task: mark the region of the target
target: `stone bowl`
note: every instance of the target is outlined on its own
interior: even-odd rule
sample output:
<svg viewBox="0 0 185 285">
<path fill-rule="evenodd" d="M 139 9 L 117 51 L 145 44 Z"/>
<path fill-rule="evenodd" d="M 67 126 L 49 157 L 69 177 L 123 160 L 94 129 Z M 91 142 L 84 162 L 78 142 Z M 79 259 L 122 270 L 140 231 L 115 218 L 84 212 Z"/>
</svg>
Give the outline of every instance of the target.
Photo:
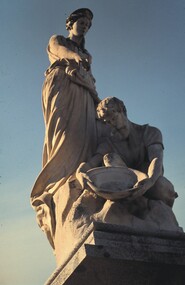
<svg viewBox="0 0 185 285">
<path fill-rule="evenodd" d="M 94 168 L 90 170 L 86 173 L 89 178 L 87 182 L 88 187 L 99 196 L 109 200 L 115 200 L 127 198 L 132 196 L 135 192 L 139 190 L 139 188 L 134 186 L 137 182 L 147 177 L 144 173 L 125 167 L 97 167 L 99 168 Z"/>
</svg>

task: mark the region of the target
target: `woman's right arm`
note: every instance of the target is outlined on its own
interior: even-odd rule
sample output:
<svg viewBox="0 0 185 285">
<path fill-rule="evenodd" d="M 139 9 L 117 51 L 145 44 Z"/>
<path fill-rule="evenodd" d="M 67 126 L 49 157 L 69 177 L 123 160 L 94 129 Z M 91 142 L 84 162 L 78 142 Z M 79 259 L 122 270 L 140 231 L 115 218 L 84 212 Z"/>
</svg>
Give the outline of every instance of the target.
<svg viewBox="0 0 185 285">
<path fill-rule="evenodd" d="M 51 53 L 55 54 L 58 58 L 63 59 L 71 59 L 75 60 L 78 64 L 82 61 L 82 59 L 79 55 L 79 54 L 74 52 L 70 50 L 66 47 L 63 44 L 62 40 L 62 36 L 55 35 L 51 37 L 49 41 L 49 48 L 51 52 Z"/>
</svg>

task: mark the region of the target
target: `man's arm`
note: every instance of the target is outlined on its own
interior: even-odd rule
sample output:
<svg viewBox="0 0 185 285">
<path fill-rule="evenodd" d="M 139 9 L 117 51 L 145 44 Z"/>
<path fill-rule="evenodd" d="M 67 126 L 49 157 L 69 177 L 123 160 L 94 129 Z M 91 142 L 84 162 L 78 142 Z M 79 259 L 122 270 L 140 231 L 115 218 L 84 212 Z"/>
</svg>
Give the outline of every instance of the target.
<svg viewBox="0 0 185 285">
<path fill-rule="evenodd" d="M 154 185 L 158 178 L 163 175 L 163 146 L 160 144 L 153 144 L 148 147 L 148 153 L 147 151 L 148 158 L 150 162 L 147 173 L 148 177 L 146 179 L 142 180 L 135 185 L 135 187 L 141 187 L 142 194 L 143 194 Z"/>
</svg>

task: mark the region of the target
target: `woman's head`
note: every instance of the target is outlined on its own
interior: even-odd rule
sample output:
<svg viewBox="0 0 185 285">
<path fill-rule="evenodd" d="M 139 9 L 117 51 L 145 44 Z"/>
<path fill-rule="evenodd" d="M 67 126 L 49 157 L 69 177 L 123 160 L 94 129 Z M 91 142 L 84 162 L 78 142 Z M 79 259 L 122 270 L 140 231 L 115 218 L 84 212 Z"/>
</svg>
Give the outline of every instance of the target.
<svg viewBox="0 0 185 285">
<path fill-rule="evenodd" d="M 93 16 L 93 14 L 91 10 L 87 8 L 83 8 L 76 10 L 69 15 L 69 16 L 66 20 L 66 28 L 67 30 L 71 30 L 71 29 L 73 25 L 78 19 L 83 18 L 87 18 L 89 21 L 89 28 L 91 27 Z"/>
</svg>

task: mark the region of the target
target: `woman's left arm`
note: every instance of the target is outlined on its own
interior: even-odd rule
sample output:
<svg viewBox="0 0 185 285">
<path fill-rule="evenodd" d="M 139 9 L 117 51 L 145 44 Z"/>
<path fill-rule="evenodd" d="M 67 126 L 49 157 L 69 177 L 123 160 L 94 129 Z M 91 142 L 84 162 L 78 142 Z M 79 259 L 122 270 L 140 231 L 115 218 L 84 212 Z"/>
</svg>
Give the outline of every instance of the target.
<svg viewBox="0 0 185 285">
<path fill-rule="evenodd" d="M 77 53 L 71 50 L 64 46 L 63 42 L 62 41 L 63 37 L 62 36 L 54 35 L 50 38 L 49 45 L 49 46 L 51 53 L 55 54 L 56 56 L 62 60 L 63 59 L 75 60 L 75 61 L 78 65 L 82 60 L 81 56 Z"/>
</svg>

